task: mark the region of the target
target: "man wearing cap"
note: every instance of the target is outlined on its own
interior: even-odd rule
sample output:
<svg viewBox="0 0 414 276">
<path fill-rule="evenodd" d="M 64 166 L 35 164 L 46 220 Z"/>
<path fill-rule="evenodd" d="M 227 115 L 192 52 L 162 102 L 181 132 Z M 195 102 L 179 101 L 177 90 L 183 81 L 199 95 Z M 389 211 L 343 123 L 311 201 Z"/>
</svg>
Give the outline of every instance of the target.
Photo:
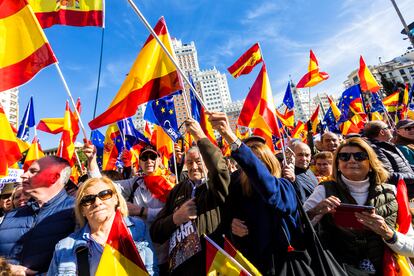
<svg viewBox="0 0 414 276">
<path fill-rule="evenodd" d="M 383 164 L 384 168 L 389 172 L 389 176 L 388 183 L 396 185 L 400 177 L 403 179 L 407 185 L 409 199 L 414 198 L 414 172 L 411 166 L 400 150 L 391 141 L 393 137 L 391 128 L 387 124 L 382 121 L 369 121 L 364 128 L 364 134 L 368 140 L 369 143 L 376 153 L 379 159 Z"/>
<path fill-rule="evenodd" d="M 1 190 L 0 197 L 0 225 L 3 220 L 6 213 L 10 211 L 13 207 L 12 202 L 12 196 L 14 188 L 14 182 L 10 182 L 12 183 L 6 183 Z"/>
<path fill-rule="evenodd" d="M 403 154 L 406 158 L 412 167 L 413 165 L 414 167 L 414 120 L 408 119 L 404 120 L 401 120 L 397 123 L 396 128 L 396 132 L 395 143 L 398 148 Z"/>
<path fill-rule="evenodd" d="M 149 227 L 164 205 L 168 194 L 175 184 L 175 177 L 166 169 L 161 169 L 161 159 L 155 148 L 151 145 L 147 145 L 141 149 L 139 156 L 139 165 L 143 172 L 142 175 L 133 177 L 128 179 L 115 181 L 125 199 L 127 200 L 129 215 L 141 217 Z M 96 159 L 96 151 L 93 145 L 85 144 L 84 148 L 84 152 L 88 158 L 89 162 L 89 174 L 93 177 L 101 177 Z M 168 254 L 168 243 L 162 245 L 154 243 L 154 247 L 156 251 L 161 273 L 164 269 L 162 265 L 166 265 Z"/>
</svg>

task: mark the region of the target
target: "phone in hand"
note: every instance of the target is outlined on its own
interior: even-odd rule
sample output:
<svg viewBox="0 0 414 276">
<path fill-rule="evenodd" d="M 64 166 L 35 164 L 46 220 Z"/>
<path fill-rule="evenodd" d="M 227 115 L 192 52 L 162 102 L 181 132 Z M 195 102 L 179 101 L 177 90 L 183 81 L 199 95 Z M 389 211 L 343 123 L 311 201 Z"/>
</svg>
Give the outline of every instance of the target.
<svg viewBox="0 0 414 276">
<path fill-rule="evenodd" d="M 286 160 L 287 164 L 293 164 L 294 166 L 295 162 L 295 153 L 288 147 L 285 148 L 285 152 Z"/>
</svg>

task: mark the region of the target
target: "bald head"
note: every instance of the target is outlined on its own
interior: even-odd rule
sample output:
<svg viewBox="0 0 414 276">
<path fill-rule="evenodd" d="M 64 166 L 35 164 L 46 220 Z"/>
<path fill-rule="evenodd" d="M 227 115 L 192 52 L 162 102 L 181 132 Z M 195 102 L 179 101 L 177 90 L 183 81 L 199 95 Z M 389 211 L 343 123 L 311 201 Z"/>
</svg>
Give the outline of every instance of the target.
<svg viewBox="0 0 414 276">
<path fill-rule="evenodd" d="M 309 166 L 311 159 L 311 152 L 310 147 L 306 144 L 302 142 L 297 141 L 297 142 L 292 143 L 291 148 L 295 154 L 295 166 L 302 169 L 307 169 Z"/>
</svg>

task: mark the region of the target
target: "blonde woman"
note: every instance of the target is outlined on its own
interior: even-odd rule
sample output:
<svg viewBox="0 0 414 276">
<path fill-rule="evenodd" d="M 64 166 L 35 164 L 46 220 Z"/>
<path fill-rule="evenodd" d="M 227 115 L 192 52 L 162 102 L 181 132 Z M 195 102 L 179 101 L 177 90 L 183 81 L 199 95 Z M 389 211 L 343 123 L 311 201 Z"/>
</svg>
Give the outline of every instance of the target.
<svg viewBox="0 0 414 276">
<path fill-rule="evenodd" d="M 90 275 L 95 275 L 96 270 L 98 265 L 115 216 L 116 210 L 120 211 L 137 247 L 138 251 L 145 266 L 150 275 L 157 275 L 158 273 L 156 257 L 154 253 L 145 223 L 140 218 L 128 217 L 127 205 L 124 198 L 120 195 L 112 181 L 106 177 L 88 179 L 79 189 L 76 197 L 75 210 L 77 221 L 81 229 L 62 240 L 57 244 L 51 264 L 49 268 L 48 275 L 79 275 L 79 263 L 77 252 L 85 247 L 88 251 L 87 263 L 89 267 Z"/>
</svg>

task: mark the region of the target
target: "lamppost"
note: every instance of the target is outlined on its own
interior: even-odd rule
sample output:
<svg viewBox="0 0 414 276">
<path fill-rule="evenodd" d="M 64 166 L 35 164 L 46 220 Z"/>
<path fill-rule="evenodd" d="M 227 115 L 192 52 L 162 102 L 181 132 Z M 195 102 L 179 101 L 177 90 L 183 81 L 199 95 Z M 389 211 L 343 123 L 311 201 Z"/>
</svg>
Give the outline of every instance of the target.
<svg viewBox="0 0 414 276">
<path fill-rule="evenodd" d="M 414 49 L 414 37 L 412 33 L 410 31 L 407 24 L 406 23 L 395 1 L 396 0 L 391 0 L 392 3 L 403 25 L 407 35 Z"/>
</svg>

